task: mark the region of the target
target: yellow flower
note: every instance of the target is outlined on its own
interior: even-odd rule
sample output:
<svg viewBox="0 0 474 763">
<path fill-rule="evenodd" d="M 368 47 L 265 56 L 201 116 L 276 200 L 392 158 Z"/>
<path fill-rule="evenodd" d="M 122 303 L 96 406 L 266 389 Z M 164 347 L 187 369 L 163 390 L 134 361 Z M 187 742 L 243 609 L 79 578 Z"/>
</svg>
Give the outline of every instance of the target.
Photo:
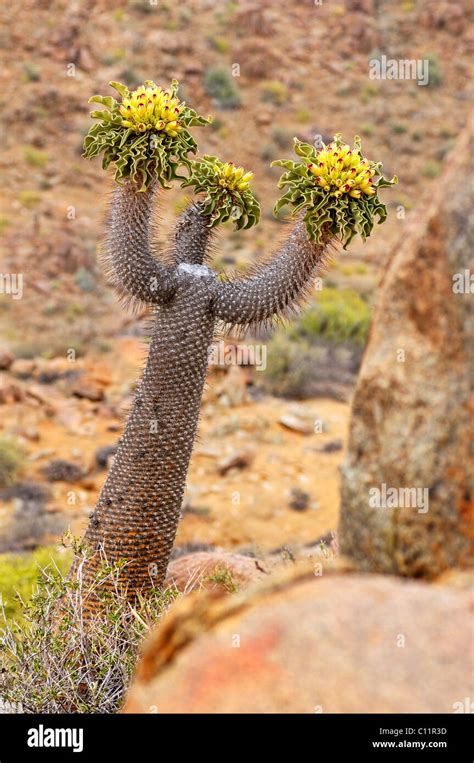
<svg viewBox="0 0 474 763">
<path fill-rule="evenodd" d="M 233 190 L 237 189 L 240 191 L 247 188 L 253 176 L 254 172 L 248 172 L 244 174 L 244 169 L 241 167 L 236 167 L 232 162 L 228 162 L 220 166 L 216 165 L 214 168 L 217 182 L 221 187 Z"/>
<path fill-rule="evenodd" d="M 334 141 L 317 154 L 316 162 L 307 164 L 307 169 L 315 178 L 315 182 L 325 191 L 338 198 L 346 194 L 353 198 L 361 198 L 362 194 L 370 196 L 376 193 L 372 179 L 376 173 L 371 162 L 362 157 L 357 148 L 351 149 L 349 145 Z"/>
<path fill-rule="evenodd" d="M 163 131 L 171 137 L 176 137 L 182 128 L 179 120 L 184 108 L 184 104 L 171 94 L 170 90 L 165 90 L 148 80 L 146 85 L 140 86 L 127 97 L 123 97 L 119 110 L 122 117 L 122 126 L 133 130 L 138 133 L 143 133 L 149 130 L 158 131 Z"/>
</svg>

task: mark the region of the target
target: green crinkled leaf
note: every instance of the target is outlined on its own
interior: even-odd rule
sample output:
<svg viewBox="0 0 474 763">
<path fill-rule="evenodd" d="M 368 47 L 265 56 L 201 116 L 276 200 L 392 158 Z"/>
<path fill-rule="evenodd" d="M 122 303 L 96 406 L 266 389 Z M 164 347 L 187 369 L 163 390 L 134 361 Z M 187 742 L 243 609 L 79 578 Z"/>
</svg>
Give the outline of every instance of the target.
<svg viewBox="0 0 474 763">
<path fill-rule="evenodd" d="M 129 88 L 125 85 L 121 83 L 115 81 L 111 81 L 110 80 L 109 85 L 119 93 L 122 98 L 130 96 L 130 92 Z"/>
<path fill-rule="evenodd" d="M 94 95 L 89 99 L 88 103 L 95 103 L 93 102 L 99 103 L 105 106 L 109 109 L 112 109 L 117 103 L 115 99 L 111 96 Z"/>
<path fill-rule="evenodd" d="M 379 188 L 388 187 L 398 182 L 395 175 L 390 181 L 381 175 L 382 163 L 372 163 L 372 167 L 380 175 L 373 184 L 376 190 L 376 194 L 357 199 L 347 196 L 337 198 L 317 185 L 307 167 L 308 163 L 317 161 L 318 149 L 295 138 L 294 152 L 297 156 L 302 157 L 303 161 L 279 160 L 272 162 L 272 166 L 281 166 L 287 171 L 282 174 L 277 187 L 287 189 L 274 205 L 274 215 L 278 213 L 284 206 L 291 205 L 295 214 L 305 210 L 304 221 L 310 238 L 318 243 L 323 243 L 323 230 L 329 229 L 332 234 L 338 236 L 345 249 L 357 233 L 364 240 L 370 235 L 373 228 L 375 214 L 380 225 L 387 217 L 387 209 L 378 196 Z M 354 140 L 354 146 L 359 152 L 361 148 L 360 139 L 357 135 Z M 339 146 L 343 141 L 338 134 L 334 140 Z"/>
<path fill-rule="evenodd" d="M 120 125 L 121 121 L 120 117 L 109 112 L 105 110 L 96 110 L 89 113 L 92 118 L 99 119 L 106 122 L 112 122 L 116 124 Z"/>
</svg>

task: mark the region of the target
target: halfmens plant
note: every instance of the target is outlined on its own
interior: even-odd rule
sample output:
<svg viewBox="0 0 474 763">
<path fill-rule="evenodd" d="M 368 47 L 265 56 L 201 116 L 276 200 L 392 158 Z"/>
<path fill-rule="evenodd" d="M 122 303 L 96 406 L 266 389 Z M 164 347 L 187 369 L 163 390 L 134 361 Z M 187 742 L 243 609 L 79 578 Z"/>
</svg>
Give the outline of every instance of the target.
<svg viewBox="0 0 474 763">
<path fill-rule="evenodd" d="M 132 93 L 119 83 L 111 83 L 122 97 L 122 103 L 96 95 L 93 100 L 104 104 L 107 110 L 91 113 L 98 121 L 84 141 L 87 158 L 103 153 L 103 167 L 115 162 L 117 187 L 113 192 L 108 219 L 104 262 L 121 297 L 153 306 L 154 318 L 147 362 L 119 446 L 83 540 L 93 553 L 81 570 L 85 580 L 94 575 L 103 553 L 110 563 L 123 563 L 123 580 L 131 597 L 162 586 L 177 530 L 189 462 L 194 441 L 208 362 L 208 355 L 217 323 L 244 329 L 287 315 L 303 301 L 339 238 L 346 244 L 358 232 L 364 237 L 370 235 L 374 212 L 384 219 L 383 206 L 378 197 L 378 189 L 389 182 L 380 177 L 380 167 L 362 158 L 358 141 L 352 152 L 337 135 L 332 145 L 323 149 L 324 159 L 311 147 L 297 142 L 296 151 L 302 162 L 280 162 L 287 170 L 280 183 L 290 188 L 276 207 L 288 202 L 299 213 L 286 241 L 265 264 L 253 267 L 245 276 L 233 279 L 219 278 L 207 265 L 214 227 L 230 219 L 237 228 L 248 228 L 259 222 L 259 205 L 249 185 L 253 174 L 207 155 L 193 160 L 187 156 L 198 149 L 187 128 L 207 122 L 177 99 L 177 82 L 164 91 L 149 81 Z M 192 202 L 177 221 L 166 263 L 155 250 L 152 235 L 152 219 L 158 188 L 178 177 L 178 170 L 187 172 L 182 185 L 193 187 L 200 198 Z M 316 167 L 323 161 L 328 181 L 322 184 Z M 340 185 L 354 181 L 348 194 Z"/>
</svg>

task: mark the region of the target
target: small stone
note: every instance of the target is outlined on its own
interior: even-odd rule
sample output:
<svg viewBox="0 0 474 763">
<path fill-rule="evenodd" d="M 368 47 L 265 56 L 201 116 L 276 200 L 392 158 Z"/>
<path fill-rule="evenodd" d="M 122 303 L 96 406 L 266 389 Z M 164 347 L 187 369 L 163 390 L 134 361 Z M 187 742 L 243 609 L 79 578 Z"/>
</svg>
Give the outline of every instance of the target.
<svg viewBox="0 0 474 763">
<path fill-rule="evenodd" d="M 28 460 L 31 462 L 37 461 L 52 455 L 56 452 L 54 448 L 45 448 L 36 451 L 32 454 L 28 456 Z"/>
<path fill-rule="evenodd" d="M 76 397 L 89 400 L 93 402 L 101 402 L 104 398 L 104 390 L 95 381 L 88 379 L 80 379 L 72 386 L 72 394 Z"/>
<path fill-rule="evenodd" d="M 322 447 L 315 448 L 316 451 L 324 453 L 328 453 L 337 452 L 343 449 L 343 443 L 341 439 L 336 439 L 328 442 L 321 446 Z"/>
<path fill-rule="evenodd" d="M 279 423 L 285 428 L 298 433 L 306 435 L 312 434 L 314 431 L 314 427 L 313 423 L 296 415 L 289 413 L 282 415 L 279 420 Z"/>
<path fill-rule="evenodd" d="M 36 364 L 35 360 L 23 359 L 17 359 L 10 365 L 10 370 L 12 374 L 21 379 L 28 379 L 32 377 L 36 369 Z"/>
<path fill-rule="evenodd" d="M 26 427 L 22 432 L 23 436 L 27 438 L 29 440 L 33 442 L 38 442 L 40 439 L 40 435 L 38 429 L 34 427 Z"/>
<path fill-rule="evenodd" d="M 98 448 L 95 453 L 95 462 L 98 469 L 103 470 L 109 468 L 114 455 L 116 454 L 118 446 L 117 444 L 112 444 L 114 445 L 109 445 Z"/>
<path fill-rule="evenodd" d="M 6 350 L 0 350 L 0 370 L 9 370 L 14 361 L 14 357 L 13 354 Z"/>
<path fill-rule="evenodd" d="M 73 462 L 68 461 L 64 459 L 55 459 L 47 464 L 42 470 L 44 477 L 49 481 L 62 481 L 74 483 L 80 481 L 84 476 L 84 470 L 79 466 Z"/>
<path fill-rule="evenodd" d="M 262 112 L 256 114 L 255 116 L 255 120 L 259 126 L 265 126 L 271 123 L 273 118 L 271 112 L 267 111 L 260 111 Z"/>
<path fill-rule="evenodd" d="M 2 385 L 0 388 L 0 404 L 10 404 L 23 401 L 25 397 L 23 390 L 19 386 L 15 384 L 10 384 L 6 385 Z"/>
<path fill-rule="evenodd" d="M 298 488 L 293 488 L 290 493 L 291 497 L 289 504 L 290 508 L 296 511 L 303 511 L 309 508 L 310 495 L 304 491 Z"/>
<path fill-rule="evenodd" d="M 82 418 L 80 412 L 76 409 L 77 403 L 62 402 L 56 404 L 55 415 L 56 420 L 68 430 L 76 433 L 80 430 L 82 423 Z"/>
<path fill-rule="evenodd" d="M 245 450 L 241 450 L 235 451 L 228 456 L 222 459 L 218 462 L 217 467 L 219 474 L 223 476 L 231 469 L 235 468 L 242 469 L 248 467 L 254 459 L 255 455 L 253 451 L 247 449 Z"/>
</svg>

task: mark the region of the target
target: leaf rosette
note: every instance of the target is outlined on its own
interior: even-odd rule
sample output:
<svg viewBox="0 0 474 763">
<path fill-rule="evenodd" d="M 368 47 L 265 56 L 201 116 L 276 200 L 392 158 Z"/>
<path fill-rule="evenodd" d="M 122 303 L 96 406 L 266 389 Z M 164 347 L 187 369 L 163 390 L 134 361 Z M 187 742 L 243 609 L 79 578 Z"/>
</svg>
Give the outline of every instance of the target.
<svg viewBox="0 0 474 763">
<path fill-rule="evenodd" d="M 257 224 L 260 218 L 260 206 L 249 185 L 254 173 L 246 171 L 241 167 L 237 167 L 231 162 L 223 163 L 214 156 L 204 155 L 202 159 L 192 161 L 190 177 L 181 184 L 185 186 L 193 186 L 195 193 L 205 193 L 203 214 L 210 216 L 210 228 L 230 220 L 234 221 L 236 229 L 247 229 Z"/>
<path fill-rule="evenodd" d="M 370 161 L 362 155 L 360 138 L 355 136 L 353 148 L 343 142 L 340 132 L 329 145 L 322 144 L 321 149 L 295 139 L 294 150 L 300 161 L 276 160 L 271 165 L 284 167 L 287 171 L 281 176 L 278 187 L 288 189 L 273 207 L 276 215 L 284 205 L 292 205 L 294 213 L 305 211 L 304 220 L 310 239 L 320 243 L 324 241 L 323 230 L 338 236 L 345 249 L 357 233 L 364 240 L 371 234 L 376 214 L 380 225 L 386 218 L 387 211 L 378 194 L 380 189 L 398 183 L 395 175 L 390 181 L 381 175 L 382 164 Z"/>
<path fill-rule="evenodd" d="M 139 191 L 145 191 L 156 179 L 164 189 L 175 178 L 182 178 L 177 174 L 180 166 L 190 167 L 189 153 L 196 153 L 197 145 L 187 128 L 209 124 L 212 119 L 200 116 L 177 97 L 178 83 L 175 79 L 165 90 L 148 79 L 145 83 L 132 92 L 123 84 L 113 81 L 109 83 L 119 94 L 120 100 L 110 96 L 94 95 L 88 102 L 102 104 L 106 109 L 91 111 L 91 117 L 100 121 L 91 127 L 84 141 L 84 157 L 91 158 L 102 153 L 102 165 L 105 170 L 111 163 L 115 164 L 115 181 L 119 183 L 129 179 L 136 183 Z"/>
</svg>

